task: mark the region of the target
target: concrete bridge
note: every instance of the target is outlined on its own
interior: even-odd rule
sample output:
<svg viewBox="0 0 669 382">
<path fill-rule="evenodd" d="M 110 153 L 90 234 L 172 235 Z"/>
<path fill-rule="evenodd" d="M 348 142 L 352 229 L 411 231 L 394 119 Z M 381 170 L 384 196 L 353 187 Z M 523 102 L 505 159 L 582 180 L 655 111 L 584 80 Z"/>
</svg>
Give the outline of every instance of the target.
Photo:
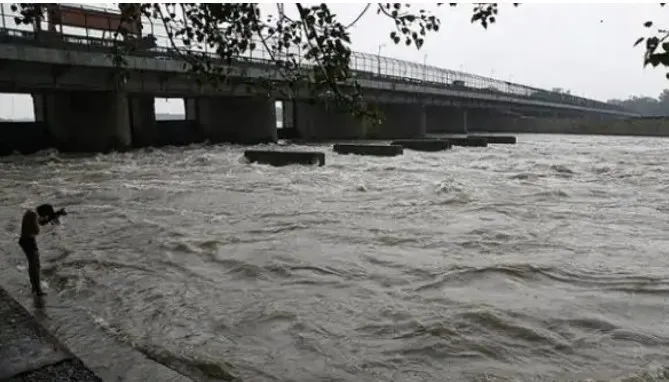
<svg viewBox="0 0 669 382">
<path fill-rule="evenodd" d="M 493 79 L 375 55 L 355 53 L 352 58 L 352 68 L 365 96 L 383 112 L 385 119 L 380 126 L 371 126 L 321 102 L 316 102 L 308 92 L 300 92 L 285 100 L 280 92 L 285 81 L 275 66 L 263 54 L 241 58 L 228 68 L 229 81 L 221 85 L 200 84 L 188 75 L 188 69 L 176 50 L 156 44 L 139 49 L 127 58 L 128 77 L 121 82 L 110 57 L 113 42 L 103 37 L 63 33 L 55 28 L 30 31 L 7 28 L 0 29 L 0 92 L 29 93 L 33 96 L 36 120 L 53 146 L 72 151 L 100 151 L 182 141 L 204 140 L 252 143 L 277 141 L 276 100 L 283 101 L 284 126 L 295 136 L 306 139 L 399 138 L 419 137 L 431 132 L 465 133 L 469 130 L 492 130 L 485 128 L 513 122 L 517 117 L 530 115 L 551 118 L 619 119 L 639 115 L 606 103 Z M 154 97 L 185 98 L 186 121 L 155 122 Z M 274 81 L 278 91 L 270 93 L 260 84 L 264 80 Z M 164 137 L 177 131 L 180 139 Z M 106 17 L 117 17 L 105 10 Z"/>
</svg>

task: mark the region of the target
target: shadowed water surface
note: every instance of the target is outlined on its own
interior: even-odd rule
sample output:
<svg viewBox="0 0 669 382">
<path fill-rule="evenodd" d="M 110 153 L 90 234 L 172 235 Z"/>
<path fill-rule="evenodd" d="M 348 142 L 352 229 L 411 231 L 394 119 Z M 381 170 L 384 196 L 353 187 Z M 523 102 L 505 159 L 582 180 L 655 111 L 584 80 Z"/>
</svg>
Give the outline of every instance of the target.
<svg viewBox="0 0 669 382">
<path fill-rule="evenodd" d="M 570 136 L 521 136 L 517 146 L 494 146 L 484 149 L 457 148 L 445 153 L 412 153 L 390 159 L 334 155 L 328 147 L 326 167 L 273 167 L 245 164 L 240 146 L 172 148 L 88 157 L 71 157 L 50 153 L 0 159 L 0 190 L 3 254 L 11 265 L 23 270 L 26 261 L 15 243 L 22 209 L 47 199 L 72 211 L 63 226 L 41 237 L 43 269 L 51 291 L 68 303 L 52 308 L 72 318 L 66 325 L 73 329 L 85 321 L 152 358 L 195 379 L 226 379 L 229 372 L 246 381 L 459 381 L 611 379 L 662 380 L 669 365 L 669 273 L 667 139 Z"/>
</svg>

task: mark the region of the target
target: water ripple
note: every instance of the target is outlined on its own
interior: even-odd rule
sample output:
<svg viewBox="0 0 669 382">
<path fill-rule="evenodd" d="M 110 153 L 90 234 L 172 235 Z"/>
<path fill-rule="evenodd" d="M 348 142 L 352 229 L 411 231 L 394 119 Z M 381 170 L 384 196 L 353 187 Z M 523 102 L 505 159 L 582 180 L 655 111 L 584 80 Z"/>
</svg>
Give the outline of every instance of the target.
<svg viewBox="0 0 669 382">
<path fill-rule="evenodd" d="M 448 153 L 409 152 L 393 159 L 335 155 L 329 147 L 281 146 L 289 150 L 321 149 L 327 153 L 327 166 L 271 167 L 245 163 L 240 146 L 191 146 L 99 155 L 63 155 L 54 151 L 0 158 L 0 215 L 6 223 L 0 237 L 8 262 L 25 273 L 24 258 L 15 242 L 21 210 L 47 200 L 73 211 L 61 229 L 46 228 L 40 240 L 44 278 L 50 289 L 78 309 L 59 306 L 52 319 L 69 328 L 84 320 L 150 358 L 196 380 L 292 381 L 583 380 L 652 381 L 669 380 L 669 328 L 664 323 L 669 311 L 669 252 L 665 164 L 669 149 L 660 138 L 545 136 L 520 136 L 518 146 L 491 146 L 485 150 L 458 148 Z M 112 351 L 103 362 L 126 359 Z"/>
</svg>

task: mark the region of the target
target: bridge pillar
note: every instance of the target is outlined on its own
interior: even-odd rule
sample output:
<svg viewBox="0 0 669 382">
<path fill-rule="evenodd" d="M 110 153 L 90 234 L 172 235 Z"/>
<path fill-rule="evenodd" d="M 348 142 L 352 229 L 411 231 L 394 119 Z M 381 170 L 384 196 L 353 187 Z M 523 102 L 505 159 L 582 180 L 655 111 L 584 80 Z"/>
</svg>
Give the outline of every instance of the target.
<svg viewBox="0 0 669 382">
<path fill-rule="evenodd" d="M 287 108 L 292 108 L 292 122 L 297 131 L 298 137 L 309 140 L 350 139 L 357 139 L 364 137 L 364 130 L 361 121 L 352 116 L 350 112 L 338 109 L 335 105 L 328 104 L 312 101 L 299 100 L 284 103 L 284 116 Z"/>
<path fill-rule="evenodd" d="M 45 121 L 54 144 L 59 150 L 83 152 L 102 152 L 114 149 L 125 149 L 130 147 L 132 141 L 127 97 L 124 93 L 103 91 L 63 91 L 65 92 L 50 93 L 33 96 L 36 120 Z"/>
<path fill-rule="evenodd" d="M 469 131 L 482 132 L 512 132 L 516 130 L 519 123 L 519 119 L 518 116 L 511 115 L 492 110 L 470 110 L 469 127 Z"/>
<path fill-rule="evenodd" d="M 144 147 L 152 145 L 161 140 L 160 139 L 155 118 L 155 100 L 153 96 L 133 96 L 128 99 L 132 133 L 132 143 L 134 147 Z"/>
<path fill-rule="evenodd" d="M 46 97 L 41 94 L 31 94 L 33 103 L 34 116 L 36 122 L 46 122 Z"/>
<path fill-rule="evenodd" d="M 247 144 L 277 142 L 276 113 L 274 99 L 265 98 L 218 96 L 186 100 L 186 118 L 190 120 L 195 119 L 203 135 L 212 142 L 229 142 Z"/>
<path fill-rule="evenodd" d="M 184 100 L 185 112 L 185 119 L 189 121 L 197 121 L 198 117 L 197 112 L 197 102 L 198 102 L 197 98 L 185 98 Z"/>
<path fill-rule="evenodd" d="M 420 104 L 377 104 L 377 107 L 382 114 L 382 124 L 369 127 L 367 130 L 367 135 L 373 138 L 388 139 L 415 138 L 419 138 L 424 137 L 427 132 L 427 106 Z"/>
<path fill-rule="evenodd" d="M 295 129 L 295 116 L 294 118 L 295 110 L 295 102 L 291 100 L 282 100 L 282 127 L 285 128 Z"/>
<path fill-rule="evenodd" d="M 373 124 L 372 121 L 354 117 L 350 111 L 341 109 L 334 105 L 305 101 L 296 101 L 294 115 L 296 127 L 301 138 L 317 140 L 338 139 L 349 139 L 372 138 L 384 139 L 421 137 L 425 135 L 427 123 L 427 114 L 424 106 L 413 104 L 378 104 L 377 107 L 382 114 L 382 122 L 378 125 Z"/>
<path fill-rule="evenodd" d="M 431 106 L 427 108 L 427 132 L 434 133 L 467 134 L 471 119 L 471 113 L 468 109 L 453 107 Z"/>
</svg>

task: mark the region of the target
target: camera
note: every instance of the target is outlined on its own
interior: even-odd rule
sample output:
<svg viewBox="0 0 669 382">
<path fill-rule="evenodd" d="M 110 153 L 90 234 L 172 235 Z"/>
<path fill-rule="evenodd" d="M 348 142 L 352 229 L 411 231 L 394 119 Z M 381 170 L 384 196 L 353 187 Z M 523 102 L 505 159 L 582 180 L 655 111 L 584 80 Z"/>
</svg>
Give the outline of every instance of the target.
<svg viewBox="0 0 669 382">
<path fill-rule="evenodd" d="M 59 209 L 61 210 L 55 211 L 55 212 L 51 220 L 51 224 L 58 225 L 56 224 L 60 224 L 59 218 L 62 216 L 67 216 L 67 213 L 64 208 Z"/>
</svg>

